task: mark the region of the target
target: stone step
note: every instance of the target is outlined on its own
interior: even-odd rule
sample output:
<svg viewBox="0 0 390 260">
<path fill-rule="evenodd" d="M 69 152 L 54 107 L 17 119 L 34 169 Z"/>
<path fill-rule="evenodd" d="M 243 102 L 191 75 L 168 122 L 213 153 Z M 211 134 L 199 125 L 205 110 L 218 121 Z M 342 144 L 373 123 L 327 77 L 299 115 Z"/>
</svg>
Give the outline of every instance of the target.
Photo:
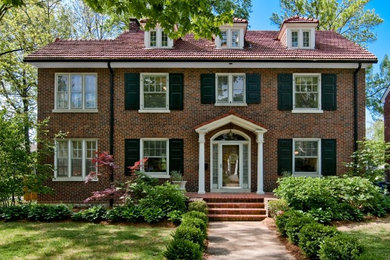
<svg viewBox="0 0 390 260">
<path fill-rule="evenodd" d="M 266 214 L 266 210 L 265 209 L 255 208 L 209 208 L 209 215 L 264 215 Z"/>
<path fill-rule="evenodd" d="M 204 199 L 207 203 L 222 202 L 226 202 L 235 203 L 239 202 L 254 203 L 262 203 L 264 202 L 264 198 L 254 197 L 209 197 Z"/>
<path fill-rule="evenodd" d="M 264 203 L 252 202 L 211 202 L 207 204 L 209 208 L 209 209 L 214 208 L 264 208 Z"/>
<path fill-rule="evenodd" d="M 241 215 L 223 214 L 209 214 L 208 216 L 210 221 L 260 221 L 265 219 L 266 217 L 266 215 Z"/>
</svg>

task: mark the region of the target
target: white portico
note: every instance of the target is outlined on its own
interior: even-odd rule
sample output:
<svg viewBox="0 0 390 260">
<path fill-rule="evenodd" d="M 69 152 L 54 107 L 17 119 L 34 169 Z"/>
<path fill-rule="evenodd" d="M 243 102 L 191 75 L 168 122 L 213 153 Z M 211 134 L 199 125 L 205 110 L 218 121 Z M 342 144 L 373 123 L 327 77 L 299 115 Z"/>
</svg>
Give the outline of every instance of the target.
<svg viewBox="0 0 390 260">
<path fill-rule="evenodd" d="M 250 192 L 251 182 L 251 159 L 252 149 L 251 138 L 242 131 L 235 129 L 224 129 L 213 135 L 210 139 L 210 186 L 211 192 Z M 264 127 L 235 113 L 230 113 L 198 126 L 195 130 L 199 136 L 199 179 L 198 194 L 205 194 L 205 150 L 206 134 L 217 129 L 229 124 L 232 124 L 255 133 L 257 145 L 257 194 L 263 194 L 264 190 L 263 151 L 264 135 L 267 131 Z"/>
</svg>

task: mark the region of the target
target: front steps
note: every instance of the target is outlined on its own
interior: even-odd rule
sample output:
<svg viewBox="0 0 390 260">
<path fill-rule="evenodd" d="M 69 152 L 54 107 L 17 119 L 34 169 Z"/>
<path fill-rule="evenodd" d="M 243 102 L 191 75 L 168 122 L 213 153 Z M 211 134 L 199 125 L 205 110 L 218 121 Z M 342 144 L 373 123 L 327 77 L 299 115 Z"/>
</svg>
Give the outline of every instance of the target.
<svg viewBox="0 0 390 260">
<path fill-rule="evenodd" d="M 207 202 L 209 210 L 208 216 L 210 221 L 260 221 L 266 218 L 266 212 L 264 204 L 264 198 L 247 196 L 237 197 L 233 196 L 231 197 L 217 196 L 212 197 L 208 197 L 202 198 Z"/>
</svg>

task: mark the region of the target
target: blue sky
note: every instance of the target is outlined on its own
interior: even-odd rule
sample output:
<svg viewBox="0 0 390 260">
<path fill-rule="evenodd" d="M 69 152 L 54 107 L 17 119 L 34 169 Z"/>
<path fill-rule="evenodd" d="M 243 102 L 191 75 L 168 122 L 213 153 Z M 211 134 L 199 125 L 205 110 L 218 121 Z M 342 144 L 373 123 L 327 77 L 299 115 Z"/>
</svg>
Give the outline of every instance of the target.
<svg viewBox="0 0 390 260">
<path fill-rule="evenodd" d="M 375 42 L 367 44 L 368 50 L 373 53 L 378 57 L 378 64 L 374 65 L 374 69 L 377 70 L 379 65 L 386 53 L 390 55 L 390 0 L 371 0 L 369 4 L 366 7 L 366 9 L 375 9 L 376 13 L 380 15 L 384 22 L 376 28 L 377 38 Z M 249 24 L 252 30 L 276 30 L 280 29 L 275 25 L 272 25 L 269 18 L 270 18 L 273 12 L 280 12 L 280 0 L 252 0 L 253 5 L 252 12 L 251 16 L 249 20 Z M 366 113 L 367 119 L 367 123 L 369 126 L 372 120 L 370 116 L 368 111 Z"/>
</svg>

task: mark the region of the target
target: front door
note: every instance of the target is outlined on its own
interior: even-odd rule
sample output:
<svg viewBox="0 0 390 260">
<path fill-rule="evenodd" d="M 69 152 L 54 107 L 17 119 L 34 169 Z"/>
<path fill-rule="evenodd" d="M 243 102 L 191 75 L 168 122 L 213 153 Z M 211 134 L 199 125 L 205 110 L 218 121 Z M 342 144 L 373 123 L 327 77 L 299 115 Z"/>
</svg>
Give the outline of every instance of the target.
<svg viewBox="0 0 390 260">
<path fill-rule="evenodd" d="M 221 164 L 222 170 L 222 188 L 239 188 L 240 186 L 240 146 L 236 144 L 231 145 L 229 144 L 223 144 L 222 147 L 222 166 Z"/>
</svg>

